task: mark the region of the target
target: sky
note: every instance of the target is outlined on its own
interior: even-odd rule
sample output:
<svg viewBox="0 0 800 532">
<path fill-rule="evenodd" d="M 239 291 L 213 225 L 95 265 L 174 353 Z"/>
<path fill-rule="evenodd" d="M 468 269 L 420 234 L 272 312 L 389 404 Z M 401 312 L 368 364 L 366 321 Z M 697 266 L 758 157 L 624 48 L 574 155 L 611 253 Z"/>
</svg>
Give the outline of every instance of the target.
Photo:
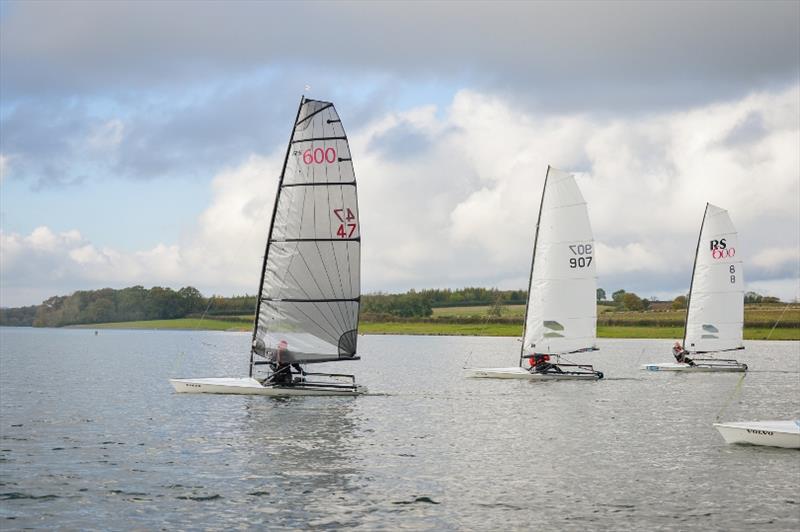
<svg viewBox="0 0 800 532">
<path fill-rule="evenodd" d="M 207 295 L 256 294 L 260 266 L 283 156 L 301 95 L 334 102 L 349 136 L 358 183 L 362 238 L 362 287 L 364 292 L 472 286 L 525 289 L 541 192 L 547 165 L 574 173 L 588 203 L 597 246 L 598 285 L 609 293 L 622 288 L 644 297 L 671 298 L 688 291 L 697 236 L 706 201 L 728 209 L 739 234 L 747 289 L 789 300 L 800 297 L 800 2 L 169 2 L 23 2 L 0 0 L 0 306 L 30 305 L 77 290 L 133 286 L 195 286 Z"/>
</svg>

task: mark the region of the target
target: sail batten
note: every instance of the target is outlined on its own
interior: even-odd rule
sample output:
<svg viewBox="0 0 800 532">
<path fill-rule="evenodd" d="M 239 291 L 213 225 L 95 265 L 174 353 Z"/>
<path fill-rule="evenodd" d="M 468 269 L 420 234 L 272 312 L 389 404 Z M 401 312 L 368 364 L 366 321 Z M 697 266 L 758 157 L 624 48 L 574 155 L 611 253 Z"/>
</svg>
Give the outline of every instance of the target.
<svg viewBox="0 0 800 532">
<path fill-rule="evenodd" d="M 738 245 L 738 234 L 727 211 L 709 203 L 706 207 L 699 235 L 689 296 L 684 339 L 684 348 L 691 352 L 701 353 L 743 349 L 744 288 L 742 255 Z"/>
<path fill-rule="evenodd" d="M 266 358 L 269 362 L 308 363 L 355 359 L 360 298 L 360 249 L 361 239 L 356 184 L 347 137 L 332 103 L 302 99 L 289 143 L 274 208 L 262 273 L 252 347 L 252 355 Z"/>
<path fill-rule="evenodd" d="M 549 167 L 543 189 L 534 247 L 521 355 L 523 360 L 535 354 L 565 354 L 596 350 L 596 271 L 594 261 L 594 241 L 585 201 L 572 175 Z"/>
</svg>

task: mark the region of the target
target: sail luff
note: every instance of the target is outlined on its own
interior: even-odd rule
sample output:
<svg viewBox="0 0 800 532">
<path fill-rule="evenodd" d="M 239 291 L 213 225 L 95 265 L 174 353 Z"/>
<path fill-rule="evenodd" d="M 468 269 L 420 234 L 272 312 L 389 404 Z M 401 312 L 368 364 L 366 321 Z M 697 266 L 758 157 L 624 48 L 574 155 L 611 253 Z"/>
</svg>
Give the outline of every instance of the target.
<svg viewBox="0 0 800 532">
<path fill-rule="evenodd" d="M 520 367 L 524 367 L 525 343 L 528 315 L 531 299 L 531 291 L 538 238 L 544 200 L 547 188 L 547 183 L 551 166 L 548 165 L 542 191 L 540 202 L 540 207 L 537 219 L 534 242 L 532 253 L 531 265 L 529 273 L 529 282 L 526 303 L 525 315 L 523 325 L 523 330 L 519 363 Z"/>
<path fill-rule="evenodd" d="M 686 346 L 687 329 L 690 307 L 691 309 L 692 292 L 699 250 L 708 209 L 709 203 L 707 202 L 698 236 L 695 255 L 693 264 L 692 275 L 690 281 L 690 288 L 687 299 L 687 307 L 684 326 L 683 346 Z"/>
<path fill-rule="evenodd" d="M 288 161 L 297 124 L 305 99 L 304 94 L 301 98 L 292 130 L 287 147 L 282 169 L 277 186 L 271 219 L 264 254 L 262 261 L 258 295 L 257 296 L 253 330 L 251 340 L 250 359 L 249 376 L 253 377 L 254 358 L 255 352 L 254 348 L 258 327 L 263 291 L 264 280 L 266 271 L 267 260 L 271 243 L 275 221 L 281 190 Z"/>
</svg>

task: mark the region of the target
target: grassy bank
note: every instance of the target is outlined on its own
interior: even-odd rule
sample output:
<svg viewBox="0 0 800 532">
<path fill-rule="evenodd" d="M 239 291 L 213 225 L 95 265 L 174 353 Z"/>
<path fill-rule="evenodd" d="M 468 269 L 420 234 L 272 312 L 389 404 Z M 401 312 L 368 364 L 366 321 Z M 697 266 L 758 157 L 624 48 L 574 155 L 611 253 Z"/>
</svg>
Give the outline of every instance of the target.
<svg viewBox="0 0 800 532">
<path fill-rule="evenodd" d="M 516 337 L 522 335 L 522 325 L 517 323 L 445 323 L 414 321 L 396 322 L 361 322 L 358 331 L 362 334 L 467 336 L 503 336 Z M 74 326 L 75 328 L 98 329 L 145 329 L 178 330 L 251 331 L 251 325 L 241 320 L 231 321 L 216 319 L 191 319 L 159 320 L 97 324 Z M 623 326 L 610 326 L 598 325 L 598 338 L 629 338 L 678 339 L 683 336 L 683 327 Z M 744 329 L 744 339 L 753 340 L 768 339 L 775 340 L 800 340 L 800 328 L 775 328 L 771 333 L 771 328 L 754 327 Z"/>
</svg>

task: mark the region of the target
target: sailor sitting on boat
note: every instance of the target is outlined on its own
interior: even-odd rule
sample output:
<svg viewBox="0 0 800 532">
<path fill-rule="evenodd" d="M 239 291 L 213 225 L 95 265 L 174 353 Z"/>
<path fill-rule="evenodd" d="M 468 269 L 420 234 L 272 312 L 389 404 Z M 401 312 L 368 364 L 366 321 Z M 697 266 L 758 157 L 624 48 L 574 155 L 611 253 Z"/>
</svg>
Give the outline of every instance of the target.
<svg viewBox="0 0 800 532">
<path fill-rule="evenodd" d="M 543 355 L 534 354 L 532 358 L 529 359 L 531 366 L 530 371 L 534 373 L 545 373 L 549 372 L 562 373 L 564 372 L 559 368 L 557 364 L 550 363 L 550 356 L 545 354 Z"/>
<path fill-rule="evenodd" d="M 304 372 L 299 364 L 295 363 L 284 362 L 284 360 L 289 359 L 288 354 L 288 342 L 282 339 L 275 350 L 266 349 L 266 356 L 274 361 L 270 365 L 272 373 L 268 379 L 269 384 L 290 385 L 303 381 Z M 295 377 L 292 371 L 293 367 L 300 376 Z"/>
<path fill-rule="evenodd" d="M 694 361 L 687 356 L 688 352 L 682 346 L 680 342 L 676 341 L 672 349 L 674 357 L 678 363 L 684 363 L 692 366 L 696 365 Z"/>
</svg>

